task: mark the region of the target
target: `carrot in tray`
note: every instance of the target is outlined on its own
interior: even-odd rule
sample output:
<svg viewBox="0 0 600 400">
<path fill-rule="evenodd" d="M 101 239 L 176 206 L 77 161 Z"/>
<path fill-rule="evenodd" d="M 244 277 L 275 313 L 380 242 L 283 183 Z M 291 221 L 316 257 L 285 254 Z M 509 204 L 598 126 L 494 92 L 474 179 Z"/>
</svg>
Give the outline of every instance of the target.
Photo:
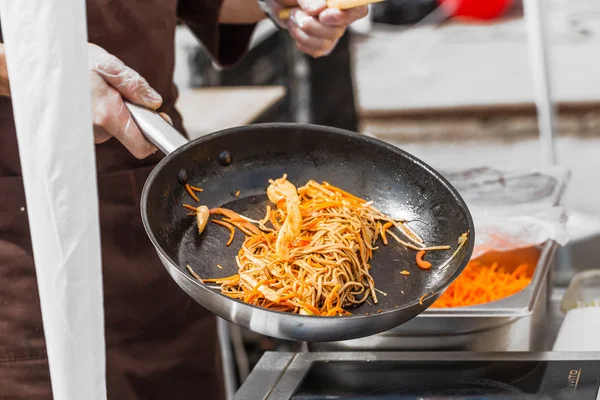
<svg viewBox="0 0 600 400">
<path fill-rule="evenodd" d="M 522 264 L 518 266 L 513 271 L 509 271 L 495 263 L 490 265 L 484 264 L 476 260 L 469 262 L 462 274 L 458 277 L 431 307 L 434 308 L 444 308 L 461 307 L 487 303 L 505 298 L 519 292 L 530 284 L 532 278 L 531 269 L 528 264 Z"/>
</svg>

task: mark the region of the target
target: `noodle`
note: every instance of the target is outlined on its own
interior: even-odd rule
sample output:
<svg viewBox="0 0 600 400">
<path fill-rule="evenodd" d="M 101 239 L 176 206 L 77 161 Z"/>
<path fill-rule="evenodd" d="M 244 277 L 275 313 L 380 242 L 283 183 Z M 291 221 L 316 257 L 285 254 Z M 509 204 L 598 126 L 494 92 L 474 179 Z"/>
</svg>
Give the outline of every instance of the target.
<svg viewBox="0 0 600 400">
<path fill-rule="evenodd" d="M 421 238 L 401 221 L 394 220 L 376 209 L 368 202 L 327 183 L 320 184 L 312 180 L 298 189 L 284 177 L 271 181 L 266 194 L 275 207 L 267 206 L 265 217 L 258 222 L 223 208 L 209 210 L 214 219 L 218 214 L 222 219 L 213 221 L 231 230 L 235 227 L 247 235 L 236 258 L 239 273 L 228 278 L 212 279 L 202 279 L 202 283 L 216 283 L 223 294 L 248 303 L 273 310 L 310 315 L 331 316 L 352 315 L 346 309 L 366 302 L 370 297 L 374 305 L 378 303 L 374 280 L 370 274 L 370 264 L 379 236 L 387 246 L 387 234 L 399 243 L 416 250 L 449 250 L 449 246 L 426 247 Z M 404 240 L 392 232 L 395 227 Z M 233 237 L 230 233 L 229 245 Z"/>
</svg>

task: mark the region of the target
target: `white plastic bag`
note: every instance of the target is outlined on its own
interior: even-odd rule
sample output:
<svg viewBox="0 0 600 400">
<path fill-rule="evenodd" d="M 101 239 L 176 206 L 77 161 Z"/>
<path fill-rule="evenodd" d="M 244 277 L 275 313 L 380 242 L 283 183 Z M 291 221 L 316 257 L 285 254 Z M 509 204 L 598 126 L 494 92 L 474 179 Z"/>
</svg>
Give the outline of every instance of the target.
<svg viewBox="0 0 600 400">
<path fill-rule="evenodd" d="M 484 167 L 463 171 L 443 173 L 446 177 L 460 193 L 470 209 L 475 224 L 475 247 L 471 258 L 476 258 L 482 254 L 491 251 L 504 251 L 533 246 L 552 240 L 563 246 L 569 242 L 566 225 L 569 213 L 559 204 L 571 173 L 565 168 L 557 167 L 516 171 L 512 170 L 501 170 Z"/>
</svg>

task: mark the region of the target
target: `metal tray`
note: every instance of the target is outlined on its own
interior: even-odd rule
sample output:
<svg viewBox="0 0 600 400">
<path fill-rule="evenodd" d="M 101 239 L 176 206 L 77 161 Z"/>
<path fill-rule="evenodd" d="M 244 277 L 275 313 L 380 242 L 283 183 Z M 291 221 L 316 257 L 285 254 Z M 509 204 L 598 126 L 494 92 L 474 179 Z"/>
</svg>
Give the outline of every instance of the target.
<svg viewBox="0 0 600 400">
<path fill-rule="evenodd" d="M 309 343 L 310 351 L 387 350 L 401 351 L 406 350 L 466 351 L 529 351 L 540 350 L 542 345 L 541 336 L 548 307 L 548 300 L 551 292 L 550 273 L 553 256 L 558 246 L 553 242 L 548 242 L 540 247 L 533 247 L 506 252 L 489 253 L 479 258 L 485 261 L 497 261 L 508 267 L 515 267 L 524 262 L 535 266 L 532 282 L 523 290 L 509 297 L 489 303 L 473 306 L 448 309 L 429 309 L 407 323 L 381 334 L 355 340 L 329 343 Z"/>
<path fill-rule="evenodd" d="M 507 353 L 443 352 L 411 353 L 397 352 L 338 352 L 306 353 L 266 352 L 232 400 L 359 399 L 418 399 L 497 398 L 510 399 L 571 398 L 600 400 L 597 377 L 600 366 L 600 352 L 515 352 Z M 443 374 L 441 378 L 432 378 L 431 371 Z"/>
</svg>

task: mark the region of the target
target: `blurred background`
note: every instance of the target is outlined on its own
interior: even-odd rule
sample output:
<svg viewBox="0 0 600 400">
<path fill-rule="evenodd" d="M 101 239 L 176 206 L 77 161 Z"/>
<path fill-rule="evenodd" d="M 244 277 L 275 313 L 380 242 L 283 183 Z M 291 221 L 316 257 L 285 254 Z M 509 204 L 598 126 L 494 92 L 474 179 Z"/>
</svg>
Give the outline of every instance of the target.
<svg viewBox="0 0 600 400">
<path fill-rule="evenodd" d="M 501 1 L 499 10 L 486 9 L 477 19 L 450 13 L 434 0 L 389 0 L 371 6 L 369 17 L 356 23 L 329 57 L 312 59 L 297 52 L 285 32 L 281 32 L 268 20 L 258 25 L 248 57 L 234 69 L 217 70 L 187 28 L 181 26 L 177 33 L 177 56 L 175 80 L 182 94 L 178 105 L 189 133 L 195 137 L 221 129 L 256 122 L 297 121 L 340 127 L 376 137 L 400 147 L 440 170 L 491 167 L 525 168 L 543 163 L 536 110 L 535 81 L 537 72 L 532 62 L 528 23 L 523 17 L 522 5 L 515 1 Z M 556 285 L 567 285 L 575 272 L 597 266 L 600 253 L 592 251 L 600 245 L 600 21 L 600 2 L 596 0 L 543 0 L 544 42 L 546 46 L 550 89 L 556 113 L 554 124 L 556 163 L 568 167 L 572 174 L 563 202 L 570 212 L 569 231 L 571 243 L 558 251 L 553 277 Z M 264 350 L 291 349 L 292 345 L 238 331 L 231 333 L 236 356 L 248 358 L 237 361 L 241 381 Z"/>
</svg>

